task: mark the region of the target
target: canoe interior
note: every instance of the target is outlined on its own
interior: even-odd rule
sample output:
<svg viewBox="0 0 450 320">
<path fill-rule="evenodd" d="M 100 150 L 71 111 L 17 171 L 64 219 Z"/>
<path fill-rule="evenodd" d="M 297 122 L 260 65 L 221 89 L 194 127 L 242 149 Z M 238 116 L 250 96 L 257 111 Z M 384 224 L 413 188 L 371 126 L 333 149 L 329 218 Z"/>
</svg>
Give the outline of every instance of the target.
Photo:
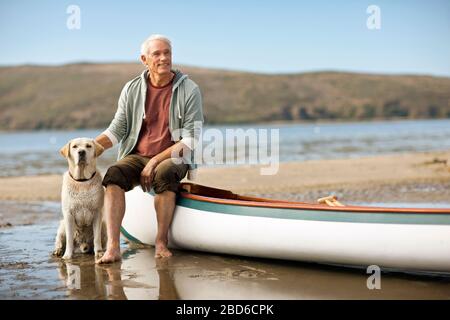
<svg viewBox="0 0 450 320">
<path fill-rule="evenodd" d="M 180 191 L 181 197 L 201 201 L 222 204 L 257 207 L 281 208 L 290 209 L 301 209 L 325 211 L 365 212 L 384 213 L 399 213 L 412 214 L 416 213 L 421 214 L 425 213 L 436 214 L 443 214 L 450 215 L 450 208 L 391 208 L 383 207 L 361 206 L 343 205 L 345 206 L 329 206 L 325 204 L 300 202 L 245 196 L 240 195 L 227 190 L 186 182 L 180 184 Z"/>
</svg>

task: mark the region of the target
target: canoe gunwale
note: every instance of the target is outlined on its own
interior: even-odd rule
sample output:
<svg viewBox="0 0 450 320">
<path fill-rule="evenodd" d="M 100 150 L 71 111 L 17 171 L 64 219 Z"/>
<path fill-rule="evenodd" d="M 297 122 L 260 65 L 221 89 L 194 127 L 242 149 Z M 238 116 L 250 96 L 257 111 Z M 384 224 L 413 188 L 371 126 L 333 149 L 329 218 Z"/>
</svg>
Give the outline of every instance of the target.
<svg viewBox="0 0 450 320">
<path fill-rule="evenodd" d="M 445 214 L 450 215 L 450 208 L 396 208 L 380 207 L 358 206 L 351 206 L 333 207 L 328 205 L 288 201 L 254 197 L 240 196 L 236 199 L 228 199 L 218 198 L 184 192 L 180 192 L 180 196 L 183 198 L 205 202 L 218 204 L 251 207 L 280 208 L 281 209 L 298 209 L 324 211 L 333 211 L 359 213 L 392 213 L 415 214 Z"/>
</svg>

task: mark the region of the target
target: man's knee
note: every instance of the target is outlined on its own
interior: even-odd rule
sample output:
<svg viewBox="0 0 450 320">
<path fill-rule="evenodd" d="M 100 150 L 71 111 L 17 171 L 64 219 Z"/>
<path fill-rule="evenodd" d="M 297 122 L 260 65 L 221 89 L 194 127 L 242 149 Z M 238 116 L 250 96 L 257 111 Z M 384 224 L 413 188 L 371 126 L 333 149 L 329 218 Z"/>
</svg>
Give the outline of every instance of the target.
<svg viewBox="0 0 450 320">
<path fill-rule="evenodd" d="M 104 187 L 108 189 L 109 186 L 116 186 L 123 190 L 123 191 L 127 191 L 131 190 L 130 181 L 129 183 L 128 179 L 125 174 L 119 166 L 114 165 L 110 167 L 109 167 L 103 179 L 102 183 Z"/>
<path fill-rule="evenodd" d="M 156 169 L 155 179 L 156 178 L 163 180 L 171 180 L 174 178 L 176 178 L 175 174 L 176 172 L 174 166 L 175 164 L 170 160 L 172 159 L 167 159 L 158 164 L 158 165 Z"/>
<path fill-rule="evenodd" d="M 186 174 L 187 170 L 187 165 L 183 164 L 176 164 L 170 159 L 166 159 L 159 164 L 156 169 L 156 172 L 153 183 L 153 187 L 154 191 L 158 194 L 167 191 L 178 192 L 178 187 L 180 182 Z"/>
<path fill-rule="evenodd" d="M 115 194 L 120 193 L 124 193 L 126 192 L 124 188 L 118 185 L 111 183 L 110 183 L 105 187 L 106 189 L 104 190 L 108 193 L 109 192 Z"/>
</svg>

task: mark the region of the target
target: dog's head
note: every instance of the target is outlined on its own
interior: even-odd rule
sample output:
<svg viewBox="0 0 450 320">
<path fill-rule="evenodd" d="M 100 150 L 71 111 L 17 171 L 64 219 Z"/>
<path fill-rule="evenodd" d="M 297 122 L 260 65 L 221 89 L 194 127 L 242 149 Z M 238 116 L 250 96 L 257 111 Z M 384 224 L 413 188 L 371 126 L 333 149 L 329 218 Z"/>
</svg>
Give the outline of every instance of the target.
<svg viewBox="0 0 450 320">
<path fill-rule="evenodd" d="M 72 140 L 71 140 L 60 150 L 60 154 L 68 160 L 69 166 L 69 170 L 73 173 L 72 171 L 76 168 L 82 168 L 82 171 L 87 170 L 86 173 L 95 171 L 96 162 L 96 158 L 100 156 L 103 153 L 104 149 L 102 146 L 93 139 L 87 138 L 77 138 Z"/>
</svg>

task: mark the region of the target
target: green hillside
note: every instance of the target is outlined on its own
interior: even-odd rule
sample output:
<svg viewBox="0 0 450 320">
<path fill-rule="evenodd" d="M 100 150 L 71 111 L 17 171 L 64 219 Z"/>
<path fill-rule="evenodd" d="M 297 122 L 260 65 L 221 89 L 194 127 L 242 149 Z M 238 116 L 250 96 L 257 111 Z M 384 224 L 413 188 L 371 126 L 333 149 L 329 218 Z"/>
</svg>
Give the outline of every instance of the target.
<svg viewBox="0 0 450 320">
<path fill-rule="evenodd" d="M 186 73 L 200 86 L 204 100 L 204 110 L 206 123 L 223 123 L 262 122 L 283 120 L 290 121 L 310 121 L 326 119 L 353 120 L 403 118 L 407 119 L 428 118 L 450 118 L 450 78 L 425 76 L 395 75 L 379 75 L 333 72 L 270 75 L 179 66 L 182 71 Z M 65 129 L 80 128 L 102 128 L 108 125 L 116 110 L 118 96 L 125 82 L 137 75 L 144 69 L 141 64 L 74 64 L 54 67 L 40 66 L 0 67 L 0 130 L 38 129 L 51 128 Z"/>
</svg>

